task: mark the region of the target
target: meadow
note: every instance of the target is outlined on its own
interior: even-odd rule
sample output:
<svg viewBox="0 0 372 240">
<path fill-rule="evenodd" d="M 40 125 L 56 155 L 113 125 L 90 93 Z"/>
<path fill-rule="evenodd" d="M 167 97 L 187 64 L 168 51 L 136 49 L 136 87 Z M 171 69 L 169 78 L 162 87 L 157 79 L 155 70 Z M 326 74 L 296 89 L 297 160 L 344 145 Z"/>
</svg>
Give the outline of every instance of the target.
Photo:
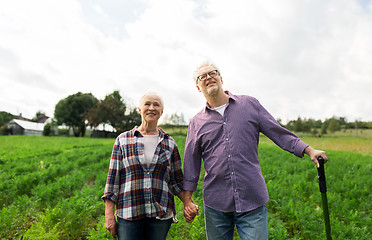
<svg viewBox="0 0 372 240">
<path fill-rule="evenodd" d="M 108 169 L 110 155 L 114 139 L 102 139 L 55 137 L 0 136 L 0 239 L 112 239 L 104 227 L 104 203 L 100 198 L 103 192 Z M 306 157 L 301 159 L 281 150 L 263 136 L 260 141 L 259 150 L 261 165 L 271 199 L 268 204 L 269 231 L 270 239 L 325 239 L 323 215 L 315 165 Z M 317 139 L 306 136 L 302 138 L 314 147 L 326 150 L 330 160 L 325 166 L 327 180 L 329 209 L 333 239 L 372 239 L 371 197 L 372 177 L 372 146 L 371 137 L 353 136 L 331 136 Z M 188 239 L 201 240 L 205 239 L 202 196 L 202 173 L 198 189 L 194 194 L 194 200 L 200 207 L 200 214 L 191 225 L 186 223 L 182 213 L 182 203 L 176 198 L 179 223 L 172 225 L 167 239 Z M 182 157 L 185 141 L 185 136 L 175 136 Z"/>
</svg>

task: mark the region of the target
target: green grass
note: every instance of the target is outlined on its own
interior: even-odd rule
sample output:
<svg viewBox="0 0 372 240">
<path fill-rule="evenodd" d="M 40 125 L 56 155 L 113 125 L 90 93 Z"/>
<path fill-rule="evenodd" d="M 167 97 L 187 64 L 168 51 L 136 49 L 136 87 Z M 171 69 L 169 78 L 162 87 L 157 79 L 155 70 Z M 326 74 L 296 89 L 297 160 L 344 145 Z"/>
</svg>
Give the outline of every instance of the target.
<svg viewBox="0 0 372 240">
<path fill-rule="evenodd" d="M 362 154 L 372 156 L 372 130 L 361 130 L 358 136 L 355 135 L 355 132 L 348 132 L 346 135 L 343 131 L 332 133 L 334 134 L 328 134 L 321 137 L 313 137 L 308 134 L 300 133 L 296 133 L 297 137 L 298 136 L 305 142 L 317 149 L 328 150 L 334 150 L 346 152 L 350 152 Z M 270 139 L 263 135 L 260 135 L 260 142 L 274 144 Z M 352 131 L 351 129 L 346 131 Z"/>
<path fill-rule="evenodd" d="M 104 227 L 104 203 L 100 198 L 103 193 L 113 143 L 115 139 L 104 139 L 48 137 L 0 136 L 0 239 L 112 239 Z M 262 137 L 259 147 L 261 165 L 271 199 L 268 204 L 269 230 L 270 239 L 325 239 L 321 200 L 317 179 L 317 169 L 307 156 L 301 159 L 283 151 Z M 371 239 L 372 225 L 370 206 L 372 181 L 372 160 L 370 139 L 361 137 L 338 137 L 334 136 L 317 139 L 304 136 L 304 140 L 317 148 L 322 144 L 326 150 L 330 160 L 325 166 L 327 180 L 329 209 L 333 239 Z M 191 239 L 200 240 L 205 239 L 202 194 L 202 176 L 198 188 L 194 195 L 194 201 L 200 206 L 200 214 L 192 224 L 186 223 L 182 213 L 182 203 L 176 198 L 179 223 L 172 225 L 167 239 Z M 185 143 L 185 136 L 175 136 L 182 157 Z M 356 146 L 360 146 L 360 152 Z"/>
</svg>

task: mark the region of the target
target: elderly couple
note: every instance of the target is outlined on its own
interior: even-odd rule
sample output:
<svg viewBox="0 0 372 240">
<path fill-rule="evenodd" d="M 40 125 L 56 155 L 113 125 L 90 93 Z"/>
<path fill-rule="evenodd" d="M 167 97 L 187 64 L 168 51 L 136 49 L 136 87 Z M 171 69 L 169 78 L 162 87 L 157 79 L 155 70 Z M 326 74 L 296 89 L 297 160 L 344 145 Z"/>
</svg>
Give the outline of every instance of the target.
<svg viewBox="0 0 372 240">
<path fill-rule="evenodd" d="M 203 158 L 205 171 L 203 191 L 204 210 L 207 240 L 233 240 L 235 225 L 241 239 L 268 239 L 268 226 L 266 204 L 269 199 L 267 188 L 261 171 L 258 156 L 258 145 L 260 131 L 281 148 L 299 157 L 303 157 L 305 152 L 319 168 L 317 159 L 320 155 L 327 161 L 326 153 L 312 148 L 289 131 L 283 128 L 255 98 L 244 95 L 235 95 L 228 91 L 224 91 L 222 87 L 223 82 L 221 72 L 214 63 L 206 61 L 197 67 L 193 76 L 197 89 L 206 97 L 206 106 L 194 116 L 189 125 L 184 154 L 184 172 L 182 172 L 182 163 L 175 140 L 156 125 L 162 114 L 164 105 L 161 97 L 154 93 L 145 94 L 141 99 L 138 109 L 142 117 L 142 125 L 119 135 L 113 147 L 105 190 L 102 198 L 105 202 L 106 227 L 112 236 L 127 240 L 165 240 L 172 223 L 177 222 L 175 209 L 174 194 L 184 203 L 184 216 L 187 222 L 192 222 L 198 213 L 198 206 L 192 201 L 192 193 L 196 191 Z"/>
</svg>

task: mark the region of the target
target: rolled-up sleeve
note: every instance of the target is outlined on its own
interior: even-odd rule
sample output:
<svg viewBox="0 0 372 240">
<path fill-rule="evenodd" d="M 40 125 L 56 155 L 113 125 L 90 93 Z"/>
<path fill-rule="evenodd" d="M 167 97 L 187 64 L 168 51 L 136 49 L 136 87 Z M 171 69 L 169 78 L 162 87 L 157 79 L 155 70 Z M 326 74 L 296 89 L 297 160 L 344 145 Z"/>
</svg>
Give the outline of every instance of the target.
<svg viewBox="0 0 372 240">
<path fill-rule="evenodd" d="M 200 174 L 201 168 L 201 164 L 202 154 L 200 145 L 198 143 L 196 134 L 197 132 L 192 121 L 191 121 L 189 125 L 187 136 L 184 153 L 184 177 L 183 184 L 184 190 L 191 191 L 196 191 Z"/>
<path fill-rule="evenodd" d="M 117 202 L 119 193 L 120 183 L 121 176 L 120 176 L 122 169 L 122 163 L 123 155 L 120 147 L 120 143 L 119 138 L 117 138 L 115 144 L 114 144 L 111 156 L 109 169 L 105 188 L 104 193 L 104 194 L 101 198 L 104 200 L 110 200 L 114 202 Z"/>
<path fill-rule="evenodd" d="M 304 150 L 308 145 L 295 135 L 295 134 L 281 126 L 267 110 L 260 104 L 258 100 L 256 100 L 256 104 L 258 112 L 259 120 L 260 131 L 273 141 L 277 145 L 281 148 L 297 156 L 302 158 L 304 155 Z"/>
<path fill-rule="evenodd" d="M 182 191 L 183 189 L 183 182 L 182 163 L 181 159 L 177 145 L 176 144 L 173 150 L 171 164 L 171 190 L 174 195 L 176 195 Z"/>
</svg>

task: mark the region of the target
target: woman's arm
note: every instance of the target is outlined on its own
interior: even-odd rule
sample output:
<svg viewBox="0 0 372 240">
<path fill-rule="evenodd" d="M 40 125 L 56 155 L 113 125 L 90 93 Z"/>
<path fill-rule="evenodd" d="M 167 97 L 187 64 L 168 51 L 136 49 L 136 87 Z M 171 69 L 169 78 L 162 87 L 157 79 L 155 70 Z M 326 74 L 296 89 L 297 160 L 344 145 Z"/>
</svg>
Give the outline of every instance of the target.
<svg viewBox="0 0 372 240">
<path fill-rule="evenodd" d="M 105 200 L 105 208 L 106 228 L 114 238 L 116 238 L 117 230 L 117 225 L 115 217 L 115 204 L 113 201 L 109 200 Z"/>
</svg>

